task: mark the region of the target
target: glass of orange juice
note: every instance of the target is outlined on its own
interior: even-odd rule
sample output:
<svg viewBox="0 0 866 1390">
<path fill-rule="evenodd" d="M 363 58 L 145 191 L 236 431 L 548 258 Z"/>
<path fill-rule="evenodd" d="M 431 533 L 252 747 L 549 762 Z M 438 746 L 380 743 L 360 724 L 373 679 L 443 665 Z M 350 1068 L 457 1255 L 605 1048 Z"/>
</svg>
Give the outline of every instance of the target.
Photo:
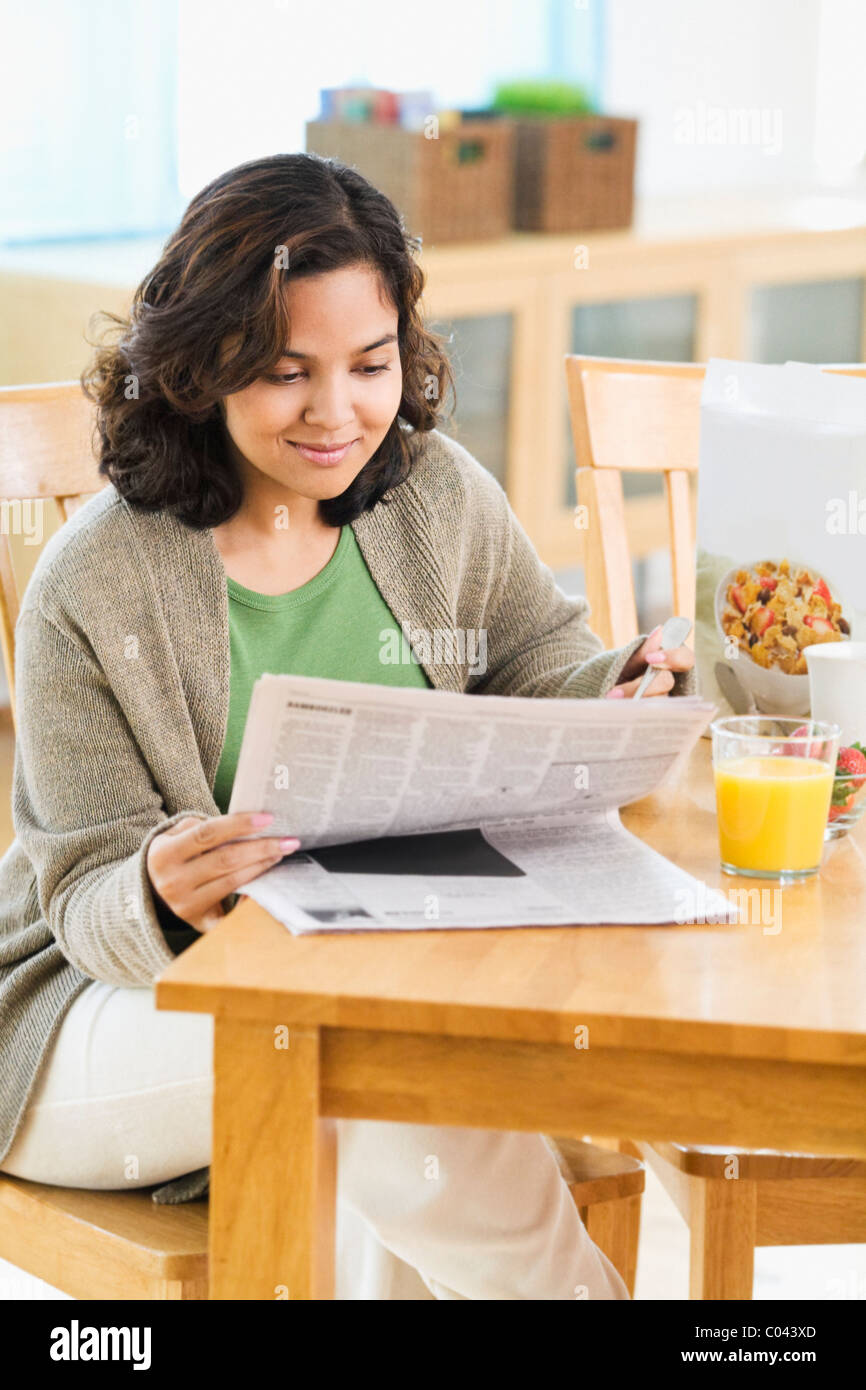
<svg viewBox="0 0 866 1390">
<path fill-rule="evenodd" d="M 791 881 L 815 874 L 820 867 L 841 727 L 827 722 L 765 716 L 738 716 L 711 723 L 714 775 L 722 869 L 731 874 Z"/>
</svg>

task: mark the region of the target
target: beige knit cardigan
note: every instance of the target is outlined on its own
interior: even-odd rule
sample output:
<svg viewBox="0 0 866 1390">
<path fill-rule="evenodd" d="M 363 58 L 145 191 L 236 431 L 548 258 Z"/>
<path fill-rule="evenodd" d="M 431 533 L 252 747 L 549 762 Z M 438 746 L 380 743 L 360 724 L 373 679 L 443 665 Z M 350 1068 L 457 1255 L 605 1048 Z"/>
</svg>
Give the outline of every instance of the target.
<svg viewBox="0 0 866 1390">
<path fill-rule="evenodd" d="M 77 512 L 45 545 L 24 596 L 16 631 L 16 696 L 19 715 L 13 779 L 14 841 L 0 861 L 0 1166 L 17 1131 L 44 1058 L 70 1003 L 94 980 L 125 987 L 149 987 L 198 933 L 153 902 L 145 856 L 153 836 L 186 815 L 218 816 L 212 789 L 226 730 L 231 683 L 226 575 L 210 529 L 191 529 L 166 510 L 148 513 L 132 507 L 109 484 Z M 436 430 L 411 438 L 416 457 L 409 479 L 351 524 L 364 558 L 394 617 L 412 630 L 487 629 L 487 671 L 439 662 L 424 666 L 433 686 L 454 691 L 542 697 L 595 697 L 609 691 L 643 636 L 609 653 L 587 625 L 588 603 L 563 595 L 512 513 L 499 482 L 460 445 Z M 191 1181 L 167 1185 L 160 1200 L 185 1200 L 205 1189 L 207 1169 Z M 676 676 L 675 693 L 692 693 L 694 674 Z"/>
</svg>

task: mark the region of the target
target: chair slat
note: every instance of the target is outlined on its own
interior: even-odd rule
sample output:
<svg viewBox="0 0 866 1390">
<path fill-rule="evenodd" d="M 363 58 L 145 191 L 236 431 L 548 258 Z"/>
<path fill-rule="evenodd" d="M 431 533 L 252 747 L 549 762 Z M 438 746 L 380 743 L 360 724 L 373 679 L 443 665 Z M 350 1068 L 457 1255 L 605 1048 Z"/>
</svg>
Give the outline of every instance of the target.
<svg viewBox="0 0 866 1390">
<path fill-rule="evenodd" d="M 578 468 L 577 473 L 578 496 L 587 508 L 587 528 L 584 534 L 584 560 L 587 598 L 590 605 L 590 625 L 607 647 L 621 646 L 638 632 L 637 614 L 626 526 L 621 474 L 613 470 L 601 471 L 590 468 Z"/>
<path fill-rule="evenodd" d="M 694 620 L 696 585 L 695 543 L 692 525 L 689 473 L 684 470 L 672 469 L 664 473 L 668 507 L 668 525 L 671 542 L 671 559 L 673 610 L 677 614 Z"/>
<path fill-rule="evenodd" d="M 70 518 L 84 501 L 105 487 L 93 450 L 95 407 L 84 395 L 78 381 L 0 388 L 0 499 L 4 520 L 0 533 L 0 643 L 9 690 L 13 722 L 16 718 L 15 695 L 14 633 L 20 610 L 21 594 L 14 567 L 10 536 L 15 533 L 17 508 L 28 502 L 55 508 L 61 524 Z"/>
<path fill-rule="evenodd" d="M 671 379 L 659 376 L 584 371 L 583 382 L 588 415 L 592 465 L 597 468 L 660 473 L 673 468 L 697 472 L 699 449 L 699 407 L 703 381 L 691 375 Z"/>
<path fill-rule="evenodd" d="M 11 547 L 8 535 L 0 532 L 0 645 L 9 691 L 10 705 L 14 726 L 16 722 L 16 713 L 14 679 L 14 634 L 18 616 L 20 603 L 17 582 L 12 561 Z"/>
</svg>

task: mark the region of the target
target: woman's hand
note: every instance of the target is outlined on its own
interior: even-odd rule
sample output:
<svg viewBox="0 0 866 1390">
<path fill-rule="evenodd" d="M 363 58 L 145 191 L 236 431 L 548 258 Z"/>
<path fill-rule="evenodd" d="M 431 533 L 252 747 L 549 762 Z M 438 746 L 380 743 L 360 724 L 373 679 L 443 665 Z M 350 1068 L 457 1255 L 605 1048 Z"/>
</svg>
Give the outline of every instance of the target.
<svg viewBox="0 0 866 1390">
<path fill-rule="evenodd" d="M 638 650 L 633 654 L 622 671 L 617 685 L 607 693 L 606 698 L 633 697 L 648 665 L 657 668 L 657 673 L 644 692 L 643 698 L 650 696 L 667 695 L 674 685 L 674 672 L 689 670 L 694 664 L 694 653 L 687 647 L 683 646 L 665 651 L 661 649 L 660 642 L 662 628 L 660 624 L 650 634 Z"/>
<path fill-rule="evenodd" d="M 222 900 L 297 849 L 300 843 L 296 838 L 258 838 L 247 842 L 239 838 L 258 830 L 273 820 L 271 813 L 233 813 L 204 819 L 187 817 L 154 837 L 147 848 L 146 865 L 151 887 L 176 915 L 197 930 L 204 932 L 212 928 L 224 914 Z"/>
</svg>

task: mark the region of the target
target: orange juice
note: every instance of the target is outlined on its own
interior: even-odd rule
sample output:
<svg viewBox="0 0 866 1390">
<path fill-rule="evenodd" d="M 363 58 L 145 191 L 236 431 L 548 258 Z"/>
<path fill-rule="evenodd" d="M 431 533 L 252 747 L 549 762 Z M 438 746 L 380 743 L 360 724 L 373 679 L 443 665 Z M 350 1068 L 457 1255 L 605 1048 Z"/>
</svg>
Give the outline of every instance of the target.
<svg viewBox="0 0 866 1390">
<path fill-rule="evenodd" d="M 736 757 L 718 763 L 714 770 L 722 863 L 744 870 L 777 872 L 815 869 L 820 864 L 833 782 L 833 767 L 825 762 L 801 756 L 763 756 Z"/>
</svg>

